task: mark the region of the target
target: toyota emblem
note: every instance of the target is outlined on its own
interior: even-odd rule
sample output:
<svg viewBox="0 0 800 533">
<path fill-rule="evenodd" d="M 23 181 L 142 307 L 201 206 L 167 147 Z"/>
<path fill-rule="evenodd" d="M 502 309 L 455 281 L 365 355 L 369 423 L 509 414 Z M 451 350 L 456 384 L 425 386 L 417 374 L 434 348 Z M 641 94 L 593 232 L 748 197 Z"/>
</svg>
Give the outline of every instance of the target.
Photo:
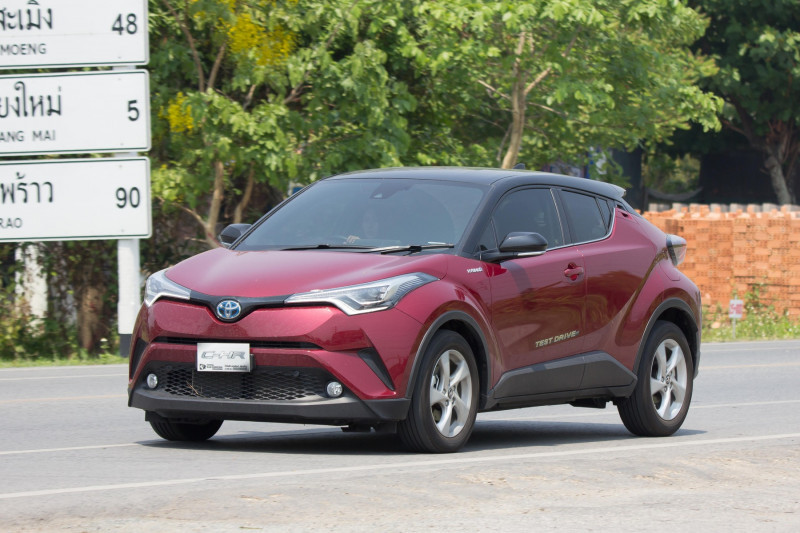
<svg viewBox="0 0 800 533">
<path fill-rule="evenodd" d="M 216 307 L 216 314 L 219 319 L 224 320 L 235 320 L 241 313 L 242 309 L 240 304 L 234 300 L 222 300 Z"/>
</svg>

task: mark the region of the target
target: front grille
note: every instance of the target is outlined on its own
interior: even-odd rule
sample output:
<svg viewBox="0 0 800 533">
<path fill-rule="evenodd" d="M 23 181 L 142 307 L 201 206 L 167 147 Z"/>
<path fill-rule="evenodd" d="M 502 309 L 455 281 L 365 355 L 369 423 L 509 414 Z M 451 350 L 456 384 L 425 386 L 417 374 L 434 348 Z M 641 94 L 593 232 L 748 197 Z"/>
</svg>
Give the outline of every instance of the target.
<svg viewBox="0 0 800 533">
<path fill-rule="evenodd" d="M 316 369 L 259 369 L 252 373 L 227 373 L 199 372 L 190 367 L 165 367 L 157 372 L 162 390 L 171 395 L 178 396 L 214 399 L 262 401 L 287 401 L 325 397 L 326 373 Z"/>
<path fill-rule="evenodd" d="M 265 341 L 249 340 L 250 348 L 279 349 L 318 350 L 323 349 L 318 345 L 313 343 L 307 342 L 275 341 Z M 230 342 L 238 342 L 227 339 L 202 339 L 161 336 L 151 341 L 154 343 L 160 343 L 196 346 L 198 342 L 219 342 L 223 343 Z"/>
</svg>

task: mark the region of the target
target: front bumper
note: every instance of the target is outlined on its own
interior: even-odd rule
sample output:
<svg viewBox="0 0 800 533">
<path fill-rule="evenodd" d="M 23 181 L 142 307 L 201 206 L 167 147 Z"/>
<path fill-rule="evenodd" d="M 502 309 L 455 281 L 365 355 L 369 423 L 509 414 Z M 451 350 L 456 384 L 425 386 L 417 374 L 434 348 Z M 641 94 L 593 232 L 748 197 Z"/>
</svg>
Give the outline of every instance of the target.
<svg viewBox="0 0 800 533">
<path fill-rule="evenodd" d="M 396 309 L 352 318 L 332 307 L 312 307 L 257 309 L 238 322 L 225 324 L 217 320 L 206 307 L 184 302 L 158 301 L 151 307 L 142 309 L 134 333 L 129 372 L 129 405 L 168 418 L 253 420 L 344 425 L 354 423 L 377 423 L 405 419 L 409 404 L 406 394 L 412 356 L 417 351 L 420 323 Z M 197 342 L 247 342 L 250 346 L 253 371 L 246 373 L 197 372 Z M 329 398 L 325 386 L 334 380 L 342 384 L 344 392 L 340 398 Z M 157 374 L 159 385 L 153 390 L 146 385 L 147 375 Z"/>
<path fill-rule="evenodd" d="M 132 387 L 129 397 L 129 405 L 171 419 L 208 419 L 306 423 L 337 425 L 364 424 L 397 421 L 405 419 L 410 400 L 404 398 L 375 400 L 362 400 L 347 389 L 339 398 L 328 398 L 324 386 L 333 378 L 322 369 L 277 367 L 258 367 L 251 373 L 205 373 L 194 370 L 192 365 L 152 363 L 141 374 L 142 378 Z M 146 376 L 152 373 L 157 375 L 159 384 L 154 390 L 145 384 Z"/>
</svg>

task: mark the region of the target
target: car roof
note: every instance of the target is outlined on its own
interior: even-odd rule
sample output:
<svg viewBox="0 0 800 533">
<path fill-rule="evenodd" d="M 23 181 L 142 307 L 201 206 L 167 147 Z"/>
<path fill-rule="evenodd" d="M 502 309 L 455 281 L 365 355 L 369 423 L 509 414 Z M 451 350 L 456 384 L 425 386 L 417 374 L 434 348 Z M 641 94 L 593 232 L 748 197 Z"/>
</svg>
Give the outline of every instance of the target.
<svg viewBox="0 0 800 533">
<path fill-rule="evenodd" d="M 529 170 L 461 167 L 398 167 L 355 171 L 324 178 L 328 180 L 363 178 L 384 179 L 388 178 L 399 179 L 413 179 L 449 181 L 480 184 L 492 186 L 501 186 L 506 189 L 527 185 L 546 185 L 578 189 L 612 198 L 621 199 L 626 192 L 623 188 L 609 183 L 583 178 Z"/>
</svg>

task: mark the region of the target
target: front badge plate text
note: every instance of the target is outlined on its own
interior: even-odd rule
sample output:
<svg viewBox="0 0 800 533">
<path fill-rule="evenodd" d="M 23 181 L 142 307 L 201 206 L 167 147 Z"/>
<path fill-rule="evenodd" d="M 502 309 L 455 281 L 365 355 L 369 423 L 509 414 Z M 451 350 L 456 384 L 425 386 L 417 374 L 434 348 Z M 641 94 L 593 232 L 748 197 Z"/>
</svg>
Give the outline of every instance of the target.
<svg viewBox="0 0 800 533">
<path fill-rule="evenodd" d="M 196 370 L 203 372 L 250 372 L 252 367 L 249 344 L 245 343 L 198 343 L 197 347 Z"/>
</svg>

